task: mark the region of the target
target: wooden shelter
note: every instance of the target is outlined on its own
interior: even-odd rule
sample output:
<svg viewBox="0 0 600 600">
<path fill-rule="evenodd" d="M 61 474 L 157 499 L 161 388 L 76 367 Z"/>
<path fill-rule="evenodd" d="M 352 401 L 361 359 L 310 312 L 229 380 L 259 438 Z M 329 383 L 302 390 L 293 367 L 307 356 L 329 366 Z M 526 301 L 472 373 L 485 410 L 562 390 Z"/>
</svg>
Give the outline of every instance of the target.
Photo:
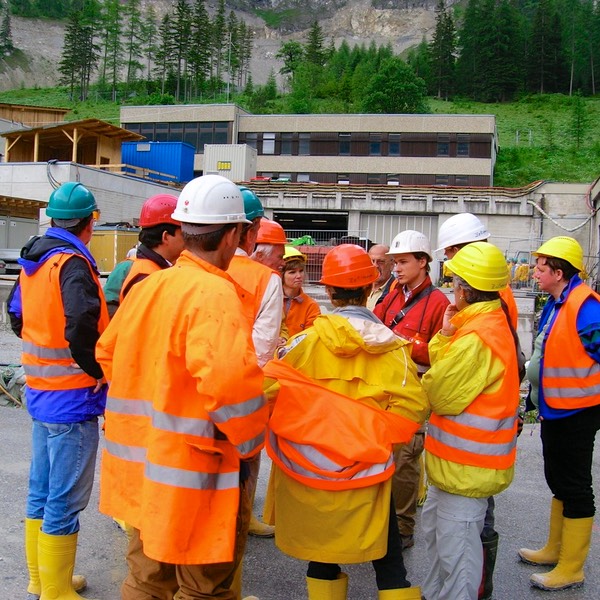
<svg viewBox="0 0 600 600">
<path fill-rule="evenodd" d="M 0 119 L 4 119 L 16 123 L 20 123 L 28 127 L 35 127 L 52 123 L 64 122 L 66 114 L 70 112 L 71 109 L 51 107 L 26 105 L 7 103 L 0 103 Z"/>
<path fill-rule="evenodd" d="M 46 162 L 50 160 L 69 161 L 85 165 L 107 165 L 121 162 L 121 142 L 145 139 L 142 135 L 129 131 L 97 119 L 85 119 L 76 121 L 20 129 L 2 134 L 6 139 L 5 161 L 10 163 L 21 162 Z"/>
</svg>

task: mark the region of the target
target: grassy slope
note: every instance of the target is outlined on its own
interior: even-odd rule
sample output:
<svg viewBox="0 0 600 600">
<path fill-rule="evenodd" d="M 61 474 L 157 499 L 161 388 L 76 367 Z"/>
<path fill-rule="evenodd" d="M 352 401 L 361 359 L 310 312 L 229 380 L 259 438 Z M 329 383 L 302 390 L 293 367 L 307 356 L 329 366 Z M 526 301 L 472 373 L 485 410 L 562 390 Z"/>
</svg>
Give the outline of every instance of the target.
<svg viewBox="0 0 600 600">
<path fill-rule="evenodd" d="M 531 96 L 514 103 L 488 104 L 466 101 L 447 102 L 433 99 L 429 102 L 433 113 L 475 114 L 496 114 L 499 139 L 499 151 L 494 185 L 514 187 L 542 179 L 570 182 L 593 182 L 600 174 L 600 98 L 586 98 L 588 120 L 581 148 L 576 151 L 571 129 L 572 99 L 561 95 L 546 96 Z M 99 118 L 115 124 L 119 124 L 119 105 L 111 102 L 95 102 L 73 103 L 63 88 L 51 89 L 26 89 L 0 92 L 0 102 L 65 107 L 74 110 L 66 117 L 70 120 L 86 118 Z M 517 130 L 521 135 L 517 141 Z"/>
</svg>

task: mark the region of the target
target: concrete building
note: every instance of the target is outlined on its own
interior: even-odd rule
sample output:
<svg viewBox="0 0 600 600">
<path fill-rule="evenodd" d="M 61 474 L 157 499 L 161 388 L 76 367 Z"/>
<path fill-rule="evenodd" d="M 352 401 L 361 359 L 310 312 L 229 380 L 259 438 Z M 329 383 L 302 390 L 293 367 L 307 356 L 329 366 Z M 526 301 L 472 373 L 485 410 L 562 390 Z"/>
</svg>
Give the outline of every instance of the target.
<svg viewBox="0 0 600 600">
<path fill-rule="evenodd" d="M 153 141 L 184 141 L 196 147 L 194 168 L 198 176 L 204 171 L 204 147 L 208 144 L 245 144 L 257 150 L 256 172 L 258 176 L 301 182 L 402 185 L 493 186 L 493 174 L 497 151 L 495 115 L 392 115 L 358 114 L 292 115 L 252 115 L 234 104 L 216 105 L 154 106 L 125 106 L 121 108 L 121 127 Z"/>
</svg>

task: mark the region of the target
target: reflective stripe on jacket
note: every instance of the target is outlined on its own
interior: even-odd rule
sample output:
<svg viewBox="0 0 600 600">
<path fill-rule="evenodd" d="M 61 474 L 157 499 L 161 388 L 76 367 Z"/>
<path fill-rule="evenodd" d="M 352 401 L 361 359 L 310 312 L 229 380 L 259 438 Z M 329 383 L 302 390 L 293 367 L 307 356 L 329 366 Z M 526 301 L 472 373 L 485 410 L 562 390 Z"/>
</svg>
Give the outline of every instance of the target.
<svg viewBox="0 0 600 600">
<path fill-rule="evenodd" d="M 140 530 L 146 555 L 156 560 L 176 564 L 207 564 L 233 561 L 234 557 L 239 497 L 239 459 L 253 456 L 262 449 L 268 411 L 262 392 L 263 375 L 257 364 L 250 337 L 250 326 L 243 314 L 239 296 L 244 294 L 224 272 L 185 250 L 174 266 L 155 274 L 141 286 L 134 286 L 98 343 L 97 355 L 110 381 L 109 396 L 106 413 L 106 441 L 101 470 L 100 511 L 124 520 Z M 140 339 L 149 328 L 152 332 L 152 340 Z"/>
<path fill-rule="evenodd" d="M 275 378 L 281 386 L 270 422 L 266 448 L 270 457 L 288 476 L 310 487 L 325 490 L 345 490 L 371 486 L 390 478 L 394 471 L 392 443 L 408 443 L 420 425 L 402 416 L 375 408 L 326 388 L 305 376 L 288 364 L 280 361 L 271 361 L 264 367 L 265 376 Z M 330 426 L 333 418 L 336 427 Z"/>
<path fill-rule="evenodd" d="M 500 309 L 478 314 L 457 330 L 450 343 L 469 335 L 477 335 L 505 365 L 505 374 L 493 392 L 479 394 L 459 415 L 447 415 L 431 414 L 425 446 L 426 450 L 433 455 L 450 462 L 493 470 L 505 470 L 513 467 L 516 456 L 516 438 L 517 426 L 516 417 L 519 400 L 518 389 L 519 385 L 518 370 L 513 341 L 504 312 Z"/>
<path fill-rule="evenodd" d="M 584 301 L 592 295 L 600 301 L 600 296 L 587 285 L 583 283 L 571 290 L 558 312 L 545 344 L 541 371 L 541 381 L 545 402 L 553 409 L 574 409 L 591 407 L 600 404 L 600 365 L 585 351 L 577 330 L 577 316 Z"/>
<path fill-rule="evenodd" d="M 59 390 L 70 390 L 93 387 L 97 384 L 96 379 L 86 373 L 74 363 L 65 334 L 66 321 L 64 313 L 60 282 L 60 272 L 66 262 L 76 256 L 88 262 L 84 255 L 69 253 L 57 253 L 43 263 L 33 275 L 29 275 L 23 270 L 20 275 L 21 298 L 23 320 L 22 335 L 23 343 L 22 362 L 26 377 L 27 385 L 33 389 L 50 391 Z M 97 286 L 100 299 L 100 317 L 97 328 L 101 333 L 108 324 L 108 313 L 95 268 L 90 263 L 90 274 Z M 43 301 L 44 307 L 44 314 L 49 315 L 48 319 L 40 317 L 40 305 Z"/>
</svg>

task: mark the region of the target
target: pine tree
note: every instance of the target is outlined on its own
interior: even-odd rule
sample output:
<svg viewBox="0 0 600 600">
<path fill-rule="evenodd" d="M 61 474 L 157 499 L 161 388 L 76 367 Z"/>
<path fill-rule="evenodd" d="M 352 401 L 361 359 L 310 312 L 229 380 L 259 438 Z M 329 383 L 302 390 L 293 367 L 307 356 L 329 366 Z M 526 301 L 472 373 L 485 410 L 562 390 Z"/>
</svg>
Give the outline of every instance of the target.
<svg viewBox="0 0 600 600">
<path fill-rule="evenodd" d="M 102 72 L 102 81 L 109 81 L 111 88 L 111 95 L 112 101 L 116 101 L 117 97 L 117 86 L 120 76 L 120 70 L 123 65 L 123 49 L 121 40 L 122 26 L 122 15 L 120 0 L 107 0 L 104 6 L 103 16 L 103 36 L 104 52 Z"/>
<path fill-rule="evenodd" d="M 586 104 L 580 93 L 574 95 L 571 117 L 571 132 L 576 150 L 579 151 L 584 139 L 589 123 L 589 115 Z"/>
<path fill-rule="evenodd" d="M 326 59 L 326 51 L 324 47 L 324 38 L 322 30 L 318 22 L 314 21 L 309 31 L 308 38 L 304 48 L 304 56 L 307 62 L 319 66 L 324 66 Z"/>
<path fill-rule="evenodd" d="M 158 47 L 157 44 L 158 31 L 156 14 L 154 9 L 151 5 L 147 10 L 145 16 L 142 20 L 141 27 L 141 42 L 145 65 L 145 79 L 149 81 L 151 78 L 151 71 L 155 58 Z"/>
<path fill-rule="evenodd" d="M 192 12 L 186 0 L 177 0 L 172 23 L 173 31 L 173 48 L 175 52 L 174 60 L 176 81 L 175 94 L 176 99 L 180 101 L 186 101 L 188 96 L 187 90 L 188 80 L 188 52 L 192 26 Z"/>
<path fill-rule="evenodd" d="M 221 89 L 222 83 L 221 72 L 228 41 L 226 31 L 225 8 L 224 0 L 219 0 L 216 14 L 212 22 L 212 50 L 211 54 L 212 60 L 211 73 L 211 77 L 213 81 L 213 91 L 216 92 Z"/>
<path fill-rule="evenodd" d="M 167 82 L 174 79 L 173 75 L 175 68 L 174 33 L 169 12 L 163 16 L 159 29 L 159 43 L 156 54 L 155 69 L 155 73 L 161 84 L 161 94 L 171 93 L 175 90 L 167 86 Z"/>
<path fill-rule="evenodd" d="M 276 55 L 277 58 L 283 61 L 283 65 L 279 71 L 283 75 L 290 75 L 292 82 L 296 72 L 304 57 L 304 48 L 298 41 L 290 40 L 283 43 Z"/>
<path fill-rule="evenodd" d="M 126 69 L 125 90 L 126 96 L 129 89 L 135 82 L 139 73 L 144 69 L 141 60 L 143 54 L 142 50 L 143 38 L 143 23 L 140 6 L 140 0 L 128 0 L 124 6 L 124 14 L 126 21 L 126 25 L 124 30 L 125 38 L 124 52 Z"/>
<path fill-rule="evenodd" d="M 15 49 L 12 37 L 12 32 L 10 16 L 10 9 L 7 1 L 0 4 L 0 16 L 1 20 L 0 27 L 0 56 L 5 55 L 10 55 Z"/>
<path fill-rule="evenodd" d="M 444 0 L 439 0 L 436 9 L 436 25 L 432 41 L 430 45 L 430 53 L 432 64 L 431 72 L 436 94 L 438 98 L 443 98 L 447 100 L 452 90 L 455 63 L 456 45 L 456 31 L 451 13 L 447 10 Z"/>
<path fill-rule="evenodd" d="M 482 0 L 469 0 L 464 15 L 458 38 L 459 55 L 456 65 L 456 75 L 455 79 L 456 89 L 458 93 L 468 97 L 475 98 L 481 86 L 481 81 L 485 67 L 482 58 L 482 49 L 480 42 L 482 34 L 484 19 L 482 7 Z"/>
<path fill-rule="evenodd" d="M 193 8 L 190 45 L 188 55 L 190 74 L 193 81 L 193 95 L 199 97 L 205 90 L 207 80 L 210 74 L 211 31 L 211 23 L 206 9 L 204 0 L 196 0 Z"/>
</svg>

